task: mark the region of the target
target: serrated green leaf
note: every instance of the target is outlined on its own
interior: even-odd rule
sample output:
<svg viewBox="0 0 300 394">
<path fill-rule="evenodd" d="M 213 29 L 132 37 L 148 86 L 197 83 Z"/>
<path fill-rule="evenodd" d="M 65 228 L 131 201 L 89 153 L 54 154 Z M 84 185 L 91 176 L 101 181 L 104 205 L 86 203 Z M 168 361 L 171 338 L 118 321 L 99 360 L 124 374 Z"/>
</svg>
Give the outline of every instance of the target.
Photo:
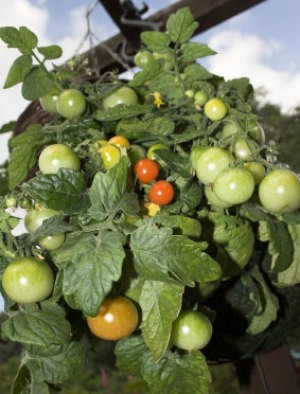
<svg viewBox="0 0 300 394">
<path fill-rule="evenodd" d="M 153 62 L 152 62 L 146 67 L 141 71 L 137 72 L 128 84 L 128 86 L 133 87 L 137 87 L 141 86 L 150 81 L 159 74 L 163 72 L 164 61 L 162 60 L 157 60 Z"/>
<path fill-rule="evenodd" d="M 143 336 L 133 336 L 120 340 L 116 345 L 115 352 L 117 359 L 117 367 L 125 373 L 129 375 L 138 377 L 142 377 L 141 372 L 141 364 L 144 353 L 148 351 L 147 347 L 142 337 Z"/>
<path fill-rule="evenodd" d="M 129 162 L 127 157 L 123 157 L 115 166 L 105 173 L 98 172 L 95 176 L 89 193 L 91 205 L 89 212 L 95 220 L 103 220 L 110 215 L 113 215 L 120 211 L 133 215 L 138 212 L 139 208 L 138 200 L 136 194 L 130 193 L 127 192 L 128 176 L 128 166 Z"/>
<path fill-rule="evenodd" d="M 57 87 L 53 78 L 50 73 L 49 73 L 41 66 L 34 66 L 31 70 L 25 77 L 23 81 L 22 90 L 22 94 L 25 99 L 32 101 L 38 99 L 48 93 L 56 89 Z"/>
<path fill-rule="evenodd" d="M 152 52 L 163 53 L 167 51 L 171 42 L 169 35 L 165 33 L 156 31 L 145 31 L 147 32 L 142 32 L 140 36 L 141 40 Z"/>
<path fill-rule="evenodd" d="M 186 76 L 186 80 L 187 79 L 190 81 L 198 81 L 210 79 L 212 76 L 212 75 L 206 68 L 199 64 L 191 64 L 186 67 L 185 66 L 184 72 Z"/>
<path fill-rule="evenodd" d="M 15 127 L 16 123 L 16 121 L 10 121 L 10 122 L 3 124 L 0 129 L 0 134 L 2 134 L 13 131 Z"/>
<path fill-rule="evenodd" d="M 184 178 L 188 179 L 192 179 L 193 175 L 191 171 L 191 165 L 189 157 L 187 157 L 181 156 L 167 149 L 160 149 L 155 151 L 155 153 L 163 162 L 167 164 L 167 166 L 171 168 L 176 174 L 180 175 Z"/>
<path fill-rule="evenodd" d="M 120 279 L 122 271 L 122 264 L 125 257 L 123 246 L 124 239 L 120 233 L 108 231 L 103 231 L 97 237 L 91 233 L 83 234 L 67 239 L 63 245 L 58 250 L 53 252 L 52 255 L 55 263 L 64 269 L 63 288 L 64 294 L 69 295 L 75 294 L 76 299 L 82 310 L 86 315 L 95 316 L 98 312 L 101 304 L 106 296 L 111 290 L 113 283 Z"/>
<path fill-rule="evenodd" d="M 10 69 L 6 79 L 3 87 L 4 89 L 9 88 L 23 81 L 26 75 L 31 71 L 32 67 L 32 60 L 31 55 L 27 54 L 24 54 L 17 58 L 12 65 Z"/>
<path fill-rule="evenodd" d="M 158 228 L 153 225 L 145 224 L 132 233 L 130 242 L 130 246 L 134 256 L 134 263 L 136 270 L 140 276 L 146 279 L 173 283 L 175 281 L 193 287 L 195 282 L 207 282 L 219 279 L 221 275 L 221 270 L 219 266 L 211 257 L 202 251 L 206 248 L 206 243 L 195 242 L 182 235 L 173 235 L 171 228 Z"/>
<path fill-rule="evenodd" d="M 84 173 L 79 171 L 64 168 L 59 170 L 58 174 L 51 174 L 39 175 L 33 178 L 25 184 L 23 186 L 24 190 L 36 201 L 40 203 L 47 208 L 63 212 L 66 214 L 74 214 L 80 212 L 88 207 L 89 203 L 86 187 L 86 182 Z"/>
<path fill-rule="evenodd" d="M 141 327 L 144 339 L 152 354 L 155 360 L 160 359 L 166 350 L 170 339 L 173 322 L 177 317 L 181 308 L 182 296 L 184 289 L 184 285 L 173 284 L 155 281 L 145 281 L 141 292 L 139 301 L 142 311 L 142 322 Z"/>
<path fill-rule="evenodd" d="M 150 91 L 155 92 L 159 92 L 162 96 L 167 98 L 169 100 L 178 100 L 185 97 L 184 94 L 184 90 L 183 85 L 179 83 L 174 75 L 165 73 L 161 73 L 153 77 L 149 85 Z"/>
<path fill-rule="evenodd" d="M 272 293 L 257 266 L 256 266 L 251 269 L 251 274 L 258 283 L 261 289 L 261 297 L 263 297 L 263 310 L 253 316 L 250 324 L 247 329 L 247 332 L 252 335 L 258 334 L 266 330 L 271 323 L 277 318 L 277 312 L 279 308 L 279 304 L 278 299 L 274 293 Z"/>
<path fill-rule="evenodd" d="M 11 26 L 0 27 L 0 38 L 6 43 L 9 48 L 17 48 L 19 47 L 21 38 L 20 39 L 20 34 L 17 28 Z"/>
<path fill-rule="evenodd" d="M 182 54 L 180 58 L 180 61 L 187 62 L 192 62 L 200 58 L 216 54 L 216 52 L 209 48 L 206 44 L 195 42 L 188 42 L 182 46 Z"/>
<path fill-rule="evenodd" d="M 38 47 L 37 49 L 40 54 L 43 55 L 45 60 L 51 60 L 56 59 L 61 57 L 63 52 L 61 47 L 57 45 L 48 45 L 50 46 Z"/>
<path fill-rule="evenodd" d="M 14 189 L 18 185 L 26 178 L 30 171 L 36 163 L 36 154 L 39 148 L 43 145 L 48 142 L 49 137 L 44 135 L 42 132 L 42 125 L 34 125 L 29 127 L 22 133 L 15 137 L 10 140 L 10 145 L 11 151 L 10 160 L 8 166 L 9 182 L 9 186 L 10 190 Z"/>
<path fill-rule="evenodd" d="M 165 394 L 169 393 L 176 394 L 209 394 L 209 385 L 211 381 L 211 377 L 205 358 L 201 352 L 193 352 L 182 354 L 168 352 L 162 359 L 157 362 L 149 352 L 145 352 L 142 362 L 142 375 L 148 384 L 150 389 L 151 394 Z"/>
<path fill-rule="evenodd" d="M 154 219 L 155 222 L 164 226 L 165 227 L 172 227 L 174 234 L 180 235 L 181 234 L 191 238 L 195 240 L 200 238 L 201 230 L 201 224 L 199 220 L 185 216 L 181 215 L 167 215 L 161 214 L 163 215 L 157 215 Z"/>
<path fill-rule="evenodd" d="M 73 341 L 68 344 L 63 345 L 60 352 L 50 356 L 50 355 L 43 357 L 30 357 L 30 352 L 27 356 L 27 360 L 26 365 L 30 371 L 32 376 L 32 379 L 38 383 L 45 382 L 56 384 L 59 384 L 69 379 L 75 375 L 84 364 L 86 351 L 86 344 L 84 341 L 78 342 Z"/>
<path fill-rule="evenodd" d="M 41 309 L 20 311 L 12 317 L 4 322 L 2 326 L 2 335 L 11 341 L 39 346 L 49 346 L 53 344 L 62 344 L 66 343 L 70 340 L 71 328 L 69 322 L 65 318 L 64 310 L 56 304 L 40 304 L 42 305 Z"/>
<path fill-rule="evenodd" d="M 153 116 L 152 118 L 140 120 L 135 118 L 131 119 L 120 120 L 117 126 L 117 132 L 129 139 L 140 139 L 147 138 L 152 135 L 153 136 L 166 136 L 170 135 L 174 132 L 175 126 L 175 122 L 166 116 L 163 117 L 159 116 Z"/>
<path fill-rule="evenodd" d="M 25 47 L 30 51 L 36 48 L 38 41 L 38 39 L 36 35 L 30 30 L 25 26 L 21 26 L 19 29 L 20 35 L 21 40 L 22 40 Z"/>
<path fill-rule="evenodd" d="M 177 44 L 181 44 L 188 41 L 193 35 L 199 24 L 194 20 L 194 17 L 188 7 L 183 7 L 169 17 L 166 25 L 168 33 L 172 41 Z"/>
</svg>

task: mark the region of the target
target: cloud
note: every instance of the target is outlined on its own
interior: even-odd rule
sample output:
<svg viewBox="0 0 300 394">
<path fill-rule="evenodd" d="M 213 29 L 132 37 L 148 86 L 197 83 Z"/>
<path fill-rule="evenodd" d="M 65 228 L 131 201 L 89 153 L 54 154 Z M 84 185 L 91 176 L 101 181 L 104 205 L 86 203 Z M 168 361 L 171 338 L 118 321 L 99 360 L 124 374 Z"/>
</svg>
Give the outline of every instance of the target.
<svg viewBox="0 0 300 394">
<path fill-rule="evenodd" d="M 228 79 L 236 78 L 245 76 L 249 77 L 251 82 L 256 89 L 262 88 L 266 91 L 266 95 L 262 100 L 280 105 L 283 111 L 290 111 L 300 104 L 300 69 L 296 70 L 291 68 L 287 65 L 285 69 L 279 69 L 271 66 L 272 58 L 276 56 L 280 57 L 281 53 L 284 49 L 282 43 L 274 40 L 265 41 L 257 36 L 242 33 L 236 30 L 224 30 L 215 34 L 209 39 L 208 44 L 212 49 L 216 50 L 218 54 L 208 59 L 208 67 L 211 72 L 221 75 Z"/>
</svg>

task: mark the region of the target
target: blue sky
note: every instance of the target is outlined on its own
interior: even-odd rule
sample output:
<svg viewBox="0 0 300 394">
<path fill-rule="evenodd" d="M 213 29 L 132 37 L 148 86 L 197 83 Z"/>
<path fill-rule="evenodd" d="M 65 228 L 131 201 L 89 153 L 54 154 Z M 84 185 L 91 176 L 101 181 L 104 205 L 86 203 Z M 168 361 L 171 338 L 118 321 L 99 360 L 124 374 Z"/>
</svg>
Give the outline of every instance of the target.
<svg viewBox="0 0 300 394">
<path fill-rule="evenodd" d="M 262 87 L 268 92 L 266 100 L 281 106 L 284 111 L 291 111 L 296 105 L 300 105 L 300 52 L 299 48 L 300 36 L 299 18 L 300 12 L 300 0 L 267 0 L 260 4 L 199 35 L 194 39 L 206 43 L 219 54 L 206 59 L 205 64 L 212 72 L 228 78 L 248 76 L 256 89 Z M 0 18 L 0 26 L 12 25 L 17 27 L 24 25 L 34 31 L 40 39 L 40 45 L 59 44 L 64 48 L 65 59 L 71 57 L 81 41 L 86 31 L 86 24 L 85 15 L 87 8 L 95 4 L 95 0 L 8 0 L 1 9 Z M 0 102 L 1 106 L 0 119 L 0 125 L 16 118 L 28 104 L 21 98 L 19 86 L 8 90 L 1 89 L 9 68 L 16 56 L 15 51 L 8 49 L 1 41 L 0 46 Z M 116 27 L 101 6 L 97 6 L 92 17 L 92 29 L 97 36 L 104 40 L 117 32 Z M 175 1 L 169 0 L 148 0 L 151 14 Z M 1 135 L 0 140 L 0 163 L 7 158 L 7 136 Z M 137 7 L 142 7 L 142 1 L 133 0 Z"/>
</svg>

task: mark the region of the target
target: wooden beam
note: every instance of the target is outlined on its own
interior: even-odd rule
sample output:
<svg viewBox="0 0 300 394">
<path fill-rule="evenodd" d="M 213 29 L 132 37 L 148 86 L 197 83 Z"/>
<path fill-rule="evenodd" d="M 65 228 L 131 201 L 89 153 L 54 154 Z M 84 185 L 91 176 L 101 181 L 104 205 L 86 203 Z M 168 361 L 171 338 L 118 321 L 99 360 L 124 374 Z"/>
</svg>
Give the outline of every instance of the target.
<svg viewBox="0 0 300 394">
<path fill-rule="evenodd" d="M 168 17 L 179 9 L 186 6 L 189 7 L 199 25 L 194 35 L 196 35 L 207 30 L 231 17 L 236 15 L 266 0 L 195 0 L 180 0 L 145 19 L 147 21 L 156 23 L 164 30 Z M 122 45 L 126 42 L 128 43 L 126 50 L 129 55 L 134 54 L 136 50 L 134 45 L 127 41 L 123 33 L 119 33 L 106 41 L 97 45 L 97 46 L 84 54 L 88 57 L 92 65 L 101 69 L 101 72 L 118 68 L 119 72 L 124 71 L 125 67 L 117 61 L 111 54 L 119 52 Z M 111 9 L 119 1 L 115 0 L 101 0 L 101 2 Z M 131 27 L 130 32 L 131 36 L 139 37 L 140 30 L 137 29 L 133 31 Z M 116 19 L 120 9 L 112 14 Z M 136 39 L 131 38 L 130 42 L 135 42 Z M 126 35 L 129 34 L 127 30 Z"/>
</svg>

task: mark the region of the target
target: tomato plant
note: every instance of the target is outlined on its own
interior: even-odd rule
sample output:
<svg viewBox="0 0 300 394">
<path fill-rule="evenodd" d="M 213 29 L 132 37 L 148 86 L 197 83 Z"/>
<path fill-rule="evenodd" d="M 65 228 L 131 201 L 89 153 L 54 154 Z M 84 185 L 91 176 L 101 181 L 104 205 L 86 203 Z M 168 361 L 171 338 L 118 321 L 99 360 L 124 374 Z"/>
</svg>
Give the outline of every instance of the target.
<svg viewBox="0 0 300 394">
<path fill-rule="evenodd" d="M 153 184 L 150 189 L 148 196 L 150 201 L 158 205 L 166 205 L 170 203 L 173 200 L 174 196 L 174 189 L 171 183 L 165 180 L 160 180 Z"/>
<path fill-rule="evenodd" d="M 119 78 L 115 70 L 107 70 L 96 81 L 81 61 L 73 58 L 74 72 L 51 63 L 61 53 L 57 46 L 41 47 L 35 34 L 25 27 L 0 27 L 0 39 L 21 53 L 9 74 L 7 85 L 21 83 L 24 98 L 46 104 L 46 95 L 57 87 L 60 91 L 56 106 L 49 96 L 49 112 L 58 107 L 61 116 L 31 113 L 33 105 L 17 121 L 15 134 L 9 139 L 10 158 L 0 171 L 0 275 L 3 280 L 0 290 L 5 300 L 5 320 L 0 328 L 5 340 L 19 343 L 23 348 L 19 372 L 11 391 L 18 394 L 34 390 L 38 394 L 56 388 L 79 373 L 92 349 L 104 344 L 90 333 L 102 339 L 118 341 L 114 347 L 118 367 L 144 381 L 150 393 L 178 392 L 178 375 L 182 392 L 201 394 L 211 389 L 208 361 L 249 357 L 278 345 L 278 331 L 282 339 L 296 326 L 300 299 L 299 253 L 300 189 L 298 176 L 279 162 L 272 145 L 265 142 L 252 99 L 253 88 L 247 77 L 227 80 L 205 69 L 197 60 L 215 53 L 206 45 L 190 40 L 197 25 L 186 6 L 170 16 L 167 22 L 167 31 L 143 31 L 141 38 L 147 60 L 137 57 L 141 67 L 128 81 Z M 23 198 L 27 198 L 24 224 L 14 207 L 19 208 Z M 17 72 L 20 62 L 25 63 L 21 74 Z M 38 303 L 34 305 L 15 305 L 21 303 Z M 208 316 L 196 310 L 209 312 Z"/>
<path fill-rule="evenodd" d="M 140 182 L 145 183 L 149 183 L 156 179 L 159 173 L 159 166 L 154 160 L 146 159 L 141 159 L 136 163 L 135 168 L 136 175 Z"/>
<path fill-rule="evenodd" d="M 217 98 L 212 98 L 205 103 L 204 108 L 204 112 L 207 117 L 212 121 L 218 121 L 224 118 L 226 115 L 228 111 L 226 104 L 221 99 Z"/>
<path fill-rule="evenodd" d="M 85 112 L 86 108 L 86 99 L 84 95 L 79 90 L 75 89 L 65 89 L 59 94 L 56 106 L 57 112 L 62 116 L 66 118 L 75 118 L 81 115 Z"/>
<path fill-rule="evenodd" d="M 14 301 L 18 303 L 32 303 L 39 302 L 47 298 L 51 294 L 54 283 L 54 277 L 51 269 L 45 260 L 38 260 L 37 258 L 29 257 L 24 257 L 13 261 L 8 265 L 3 274 L 2 281 L 2 285 L 6 294 Z"/>
<path fill-rule="evenodd" d="M 80 170 L 80 161 L 78 157 L 72 149 L 67 146 L 63 144 L 52 144 L 43 149 L 39 157 L 38 162 L 39 167 L 40 171 L 44 174 L 57 174 L 61 168 L 65 168 L 75 170 Z"/>
<path fill-rule="evenodd" d="M 191 351 L 198 350 L 204 348 L 208 344 L 211 339 L 212 333 L 212 325 L 208 317 L 202 313 L 195 311 L 183 311 L 178 317 L 173 324 L 171 338 L 171 342 L 177 347 L 184 350 Z"/>
<path fill-rule="evenodd" d="M 86 320 L 90 330 L 96 336 L 105 340 L 119 340 L 132 334 L 137 328 L 139 318 L 137 308 L 131 300 L 122 296 L 112 298 L 106 298 L 101 305 L 99 312 L 95 317 L 88 316 Z"/>
<path fill-rule="evenodd" d="M 107 109 L 112 108 L 118 105 L 132 106 L 138 104 L 138 97 L 135 91 L 127 86 L 123 86 L 109 95 L 103 99 L 102 105 L 104 109 Z"/>
<path fill-rule="evenodd" d="M 275 169 L 267 174 L 259 184 L 259 197 L 262 204 L 265 209 L 271 212 L 278 213 L 284 213 L 296 211 L 300 208 L 300 182 L 298 177 L 291 171 L 287 169 L 282 168 L 280 169 Z"/>
</svg>

